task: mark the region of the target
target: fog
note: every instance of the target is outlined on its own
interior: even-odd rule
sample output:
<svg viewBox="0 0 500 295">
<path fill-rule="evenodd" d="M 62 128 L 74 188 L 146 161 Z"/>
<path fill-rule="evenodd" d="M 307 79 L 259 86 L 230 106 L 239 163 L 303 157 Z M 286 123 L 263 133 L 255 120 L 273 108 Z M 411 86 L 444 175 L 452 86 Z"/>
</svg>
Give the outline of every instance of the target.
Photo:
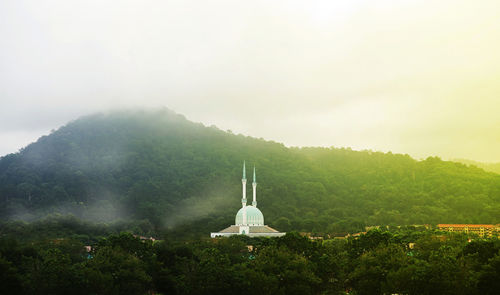
<svg viewBox="0 0 500 295">
<path fill-rule="evenodd" d="M 500 1 L 410 1 L 406 0 L 378 1 L 230 1 L 153 1 L 65 0 L 39 1 L 7 0 L 0 3 L 0 156 L 13 152 L 71 120 L 89 113 L 117 108 L 146 107 L 168 107 L 192 120 L 249 135 L 285 143 L 289 146 L 332 146 L 406 153 L 418 158 L 436 155 L 445 158 L 463 158 L 481 161 L 500 162 L 500 83 L 500 75 Z"/>
</svg>

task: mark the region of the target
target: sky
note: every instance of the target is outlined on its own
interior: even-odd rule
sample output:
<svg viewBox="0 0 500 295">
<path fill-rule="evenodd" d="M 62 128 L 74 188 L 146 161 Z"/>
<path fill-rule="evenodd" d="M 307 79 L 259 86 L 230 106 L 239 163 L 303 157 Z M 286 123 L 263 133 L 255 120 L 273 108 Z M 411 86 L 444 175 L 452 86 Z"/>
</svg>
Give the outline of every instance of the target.
<svg viewBox="0 0 500 295">
<path fill-rule="evenodd" d="M 380 0 L 375 1 L 287 0 L 218 1 L 86 0 L 1 0 L 0 5 L 0 156 L 17 151 L 38 138 L 82 115 L 119 108 L 149 108 L 168 107 L 192 120 L 233 132 L 280 142 L 288 146 L 329 146 L 409 154 L 418 159 L 436 155 L 445 159 L 463 158 L 487 162 L 500 162 L 500 0 L 442 0 L 438 1 Z"/>
</svg>

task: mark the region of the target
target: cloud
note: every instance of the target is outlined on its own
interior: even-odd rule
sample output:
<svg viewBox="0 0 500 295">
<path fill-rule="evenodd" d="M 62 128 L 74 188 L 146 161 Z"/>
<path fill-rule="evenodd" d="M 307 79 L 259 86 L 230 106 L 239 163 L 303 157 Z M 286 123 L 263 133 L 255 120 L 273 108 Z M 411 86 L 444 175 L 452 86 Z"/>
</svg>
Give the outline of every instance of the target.
<svg viewBox="0 0 500 295">
<path fill-rule="evenodd" d="M 1 152 L 26 143 L 22 136 L 17 140 L 13 134 L 44 133 L 80 115 L 116 107 L 169 107 L 193 120 L 246 134 L 284 142 L 288 145 L 338 145 L 408 153 L 420 157 L 435 155 L 493 161 L 500 161 L 500 140 L 497 135 L 500 121 L 494 111 L 499 106 L 497 81 L 500 74 L 500 26 L 497 13 L 500 8 L 498 1 L 414 1 L 410 0 L 352 1 L 165 1 L 100 1 L 20 1 L 3 1 L 0 5 L 0 36 L 3 41 L 0 51 L 0 137 L 4 143 Z"/>
</svg>

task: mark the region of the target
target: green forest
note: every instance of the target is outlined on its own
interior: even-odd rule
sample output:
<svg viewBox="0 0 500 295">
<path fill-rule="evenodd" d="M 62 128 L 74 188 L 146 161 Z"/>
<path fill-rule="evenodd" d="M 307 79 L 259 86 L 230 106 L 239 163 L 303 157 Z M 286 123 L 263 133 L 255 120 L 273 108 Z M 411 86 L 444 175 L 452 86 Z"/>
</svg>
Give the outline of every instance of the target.
<svg viewBox="0 0 500 295">
<path fill-rule="evenodd" d="M 147 233 L 169 230 L 178 235 L 193 238 L 207 235 L 212 231 L 217 231 L 233 223 L 235 214 L 240 206 L 242 162 L 246 160 L 247 168 L 255 166 L 257 170 L 257 199 L 267 224 L 281 231 L 309 232 L 342 236 L 349 232 L 363 231 L 365 226 L 452 223 L 479 223 L 488 224 L 500 222 L 500 175 L 475 167 L 431 157 L 424 160 L 416 160 L 407 155 L 367 151 L 354 151 L 348 148 L 303 148 L 287 147 L 282 144 L 246 136 L 192 122 L 168 109 L 156 111 L 125 111 L 96 114 L 77 119 L 43 137 L 14 154 L 0 158 L 0 219 L 31 221 L 53 216 L 70 215 L 82 220 L 104 223 L 129 223 Z"/>
<path fill-rule="evenodd" d="M 249 238 L 245 236 L 212 239 L 206 238 L 184 242 L 168 239 L 157 241 L 143 240 L 128 233 L 113 233 L 116 228 L 99 237 L 103 228 L 82 228 L 82 224 L 67 225 L 66 229 L 72 229 L 73 233 L 86 229 L 89 234 L 85 236 L 59 234 L 59 238 L 48 238 L 55 229 L 50 224 L 35 222 L 29 225 L 12 222 L 4 226 L 0 242 L 0 294 L 138 294 L 298 294 L 365 294 L 452 295 L 497 294 L 500 287 L 500 243 L 498 239 L 472 239 L 464 235 L 437 232 L 409 227 L 391 231 L 372 230 L 357 238 L 320 240 L 314 241 L 293 232 L 279 238 Z M 87 243 L 90 238 L 92 247 L 88 252 L 84 247 Z M 48 237 L 40 239 L 38 229 Z"/>
<path fill-rule="evenodd" d="M 436 223 L 472 223 L 495 224 L 500 223 L 500 175 L 477 167 L 432 157 L 418 161 L 407 155 L 369 151 L 354 151 L 348 148 L 296 148 L 191 122 L 181 115 L 166 109 L 159 111 L 125 111 L 91 115 L 73 121 L 15 153 L 0 158 L 0 294 L 255 294 L 494 294 L 498 294 L 500 272 L 500 244 L 498 239 L 442 232 L 432 229 Z M 251 238 L 244 236 L 210 239 L 208 234 L 233 224 L 235 215 L 241 204 L 242 161 L 247 163 L 247 176 L 255 165 L 257 172 L 257 201 L 267 224 L 288 234 L 279 238 Z M 381 227 L 356 237 L 344 237 L 375 225 Z M 311 240 L 300 232 L 326 239 Z"/>
<path fill-rule="evenodd" d="M 453 159 L 453 161 L 463 163 L 469 165 L 478 167 L 487 171 L 498 173 L 500 174 L 500 163 L 487 163 L 470 160 L 464 159 Z"/>
</svg>

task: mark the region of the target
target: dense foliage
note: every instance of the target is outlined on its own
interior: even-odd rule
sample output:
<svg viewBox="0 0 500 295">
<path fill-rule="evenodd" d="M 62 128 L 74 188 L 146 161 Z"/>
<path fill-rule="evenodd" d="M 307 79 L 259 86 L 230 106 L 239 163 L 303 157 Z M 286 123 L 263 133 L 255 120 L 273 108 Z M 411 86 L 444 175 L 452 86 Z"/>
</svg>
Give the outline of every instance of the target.
<svg viewBox="0 0 500 295">
<path fill-rule="evenodd" d="M 114 222 L 118 220 L 147 222 L 156 230 L 168 228 L 180 235 L 206 235 L 211 231 L 217 231 L 231 224 L 240 204 L 241 192 L 241 163 L 246 159 L 248 167 L 257 166 L 258 202 L 268 224 L 282 231 L 290 230 L 340 234 L 364 229 L 364 225 L 393 225 L 439 223 L 498 223 L 500 219 L 500 175 L 487 172 L 481 169 L 432 157 L 422 161 L 415 160 L 407 155 L 333 148 L 288 148 L 281 144 L 232 133 L 190 122 L 183 117 L 167 110 L 152 112 L 117 112 L 83 117 L 64 126 L 18 152 L 0 158 L 0 218 L 29 220 L 56 213 L 65 214 L 70 213 L 81 219 L 102 222 Z"/>
<path fill-rule="evenodd" d="M 186 243 L 178 243 L 167 240 L 159 241 L 142 240 L 127 233 L 113 234 L 94 243 L 91 251 L 87 253 L 81 240 L 74 238 L 44 239 L 24 243 L 9 235 L 0 238 L 0 294 L 228 294 L 420 294 L 481 295 L 497 294 L 500 287 L 500 242 L 496 239 L 478 239 L 468 242 L 467 236 L 434 233 L 429 231 L 401 230 L 397 232 L 384 232 L 375 230 L 356 238 L 312 241 L 295 233 L 289 233 L 285 237 L 253 239 L 242 236 L 225 238 L 197 240 Z"/>
<path fill-rule="evenodd" d="M 462 163 L 469 165 L 478 167 L 485 170 L 486 171 L 494 172 L 500 174 L 500 163 L 489 163 L 479 162 L 471 160 L 463 159 L 454 159 L 453 161 L 459 162 Z"/>
</svg>

